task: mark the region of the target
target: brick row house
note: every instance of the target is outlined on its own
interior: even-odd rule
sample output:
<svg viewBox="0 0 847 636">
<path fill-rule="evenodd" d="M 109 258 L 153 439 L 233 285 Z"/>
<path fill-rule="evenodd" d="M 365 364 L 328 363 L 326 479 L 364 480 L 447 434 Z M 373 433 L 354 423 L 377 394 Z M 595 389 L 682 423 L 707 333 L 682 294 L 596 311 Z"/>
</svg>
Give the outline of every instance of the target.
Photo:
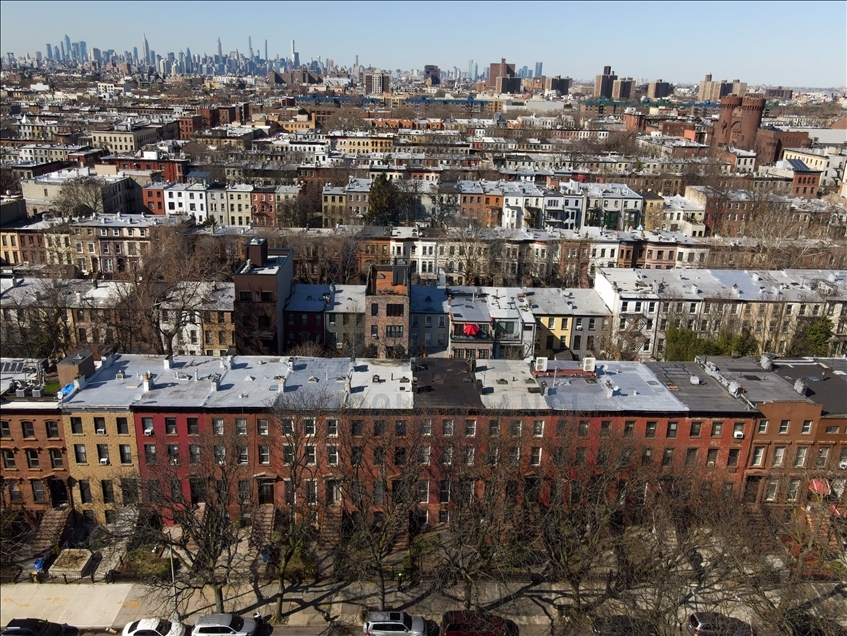
<svg viewBox="0 0 847 636">
<path fill-rule="evenodd" d="M 321 531 L 336 532 L 338 521 L 355 510 L 349 489 L 352 480 L 370 493 L 374 513 L 394 497 L 415 496 L 413 525 L 433 527 L 447 523 L 456 497 L 479 493 L 505 475 L 503 503 L 543 503 L 555 494 L 555 481 L 611 465 L 629 474 L 644 471 L 652 482 L 684 489 L 741 494 L 749 505 L 792 506 L 804 501 L 811 479 L 826 480 L 832 509 L 843 512 L 847 438 L 843 401 L 844 361 L 769 361 L 722 358 L 692 363 L 565 362 L 539 358 L 533 361 L 433 359 L 399 360 L 249 356 L 152 356 L 113 354 L 96 369 L 91 354 L 80 353 L 60 362 L 61 400 L 45 395 L 36 368 L 17 369 L 21 383 L 4 391 L 0 440 L 4 500 L 37 516 L 53 508 L 72 509 L 89 523 L 111 523 L 122 506 L 138 503 L 154 505 L 163 495 L 201 504 L 210 475 L 229 470 L 240 501 L 233 514 L 252 515 L 262 506 L 281 508 L 300 502 L 317 507 Z"/>
</svg>

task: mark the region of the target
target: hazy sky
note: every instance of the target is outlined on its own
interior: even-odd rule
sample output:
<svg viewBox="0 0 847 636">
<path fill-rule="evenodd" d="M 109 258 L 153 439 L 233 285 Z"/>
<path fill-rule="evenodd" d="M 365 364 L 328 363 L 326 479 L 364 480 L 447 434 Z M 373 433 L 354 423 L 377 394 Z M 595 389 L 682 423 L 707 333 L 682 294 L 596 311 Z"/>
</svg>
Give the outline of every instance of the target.
<svg viewBox="0 0 847 636">
<path fill-rule="evenodd" d="M 72 41 L 85 40 L 88 46 L 122 52 L 140 46 L 145 31 L 150 47 L 160 55 L 190 47 L 192 53 L 213 53 L 219 36 L 225 53 L 248 50 L 248 36 L 252 36 L 253 47 L 263 55 L 265 38 L 270 56 L 288 56 L 293 38 L 302 61 L 332 58 L 338 65 L 351 65 L 357 53 L 361 64 L 393 69 L 421 68 L 426 64 L 466 69 L 471 58 L 482 68 L 504 57 L 521 67 L 543 62 L 543 74 L 589 79 L 610 64 L 619 76 L 695 83 L 711 72 L 715 80 L 739 78 L 751 84 L 823 87 L 847 85 L 847 2 L 601 2 L 597 3 L 425 2 L 341 2 L 76 2 L 0 1 L 0 51 L 18 54 L 44 52 L 46 42 L 57 46 L 66 33 Z"/>
</svg>

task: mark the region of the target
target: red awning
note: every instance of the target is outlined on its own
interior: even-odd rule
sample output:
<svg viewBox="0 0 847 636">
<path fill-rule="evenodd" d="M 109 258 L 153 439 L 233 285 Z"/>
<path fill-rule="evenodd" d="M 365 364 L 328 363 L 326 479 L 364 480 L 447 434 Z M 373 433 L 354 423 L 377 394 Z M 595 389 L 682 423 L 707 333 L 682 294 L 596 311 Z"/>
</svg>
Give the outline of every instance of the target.
<svg viewBox="0 0 847 636">
<path fill-rule="evenodd" d="M 478 326 L 474 324 L 465 324 L 463 330 L 465 335 L 475 336 L 479 334 L 480 330 Z"/>
</svg>

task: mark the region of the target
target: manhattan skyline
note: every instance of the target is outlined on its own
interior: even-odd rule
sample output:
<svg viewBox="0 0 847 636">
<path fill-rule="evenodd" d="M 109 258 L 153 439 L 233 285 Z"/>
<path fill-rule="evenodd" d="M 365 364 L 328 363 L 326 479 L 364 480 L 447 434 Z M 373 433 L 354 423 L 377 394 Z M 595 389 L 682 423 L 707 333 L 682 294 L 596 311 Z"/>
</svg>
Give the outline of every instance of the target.
<svg viewBox="0 0 847 636">
<path fill-rule="evenodd" d="M 756 84 L 829 88 L 847 84 L 846 33 L 847 3 L 523 3 L 516 19 L 507 9 L 512 5 L 493 3 L 328 3 L 314 4 L 246 2 L 237 4 L 180 2 L 164 3 L 20 2 L 0 1 L 2 53 L 12 52 L 17 56 L 43 54 L 45 43 L 57 44 L 67 36 L 93 47 L 121 52 L 139 47 L 145 34 L 150 46 L 159 56 L 189 48 L 193 54 L 214 54 L 219 37 L 224 55 L 236 50 L 246 55 L 251 36 L 253 49 L 263 56 L 266 39 L 270 58 L 289 56 L 291 39 L 296 40 L 301 62 L 331 58 L 340 66 L 351 66 L 357 56 L 361 64 L 390 70 L 420 68 L 434 63 L 444 69 L 467 68 L 469 58 L 478 63 L 480 71 L 503 57 L 520 67 L 542 62 L 546 76 L 568 75 L 578 80 L 590 80 L 608 64 L 620 75 L 679 83 L 697 83 L 709 72 L 716 79 L 737 79 Z M 814 32 L 816 56 L 788 54 L 797 40 L 797 14 L 804 15 L 803 38 Z M 38 29 L 21 28 L 36 19 Z M 322 7 L 316 20 L 315 7 Z"/>
</svg>

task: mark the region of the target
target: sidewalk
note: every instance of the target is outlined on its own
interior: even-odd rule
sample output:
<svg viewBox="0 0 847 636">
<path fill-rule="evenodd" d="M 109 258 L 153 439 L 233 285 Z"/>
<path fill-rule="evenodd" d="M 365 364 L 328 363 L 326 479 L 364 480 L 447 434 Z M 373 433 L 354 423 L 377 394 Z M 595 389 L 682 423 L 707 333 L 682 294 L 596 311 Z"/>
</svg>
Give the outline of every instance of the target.
<svg viewBox="0 0 847 636">
<path fill-rule="evenodd" d="M 125 625 L 141 617 L 171 617 L 173 610 L 171 598 L 160 590 L 152 590 L 143 584 L 71 583 L 21 583 L 0 586 L 0 624 L 5 625 L 13 618 L 36 617 L 88 630 L 122 629 Z M 360 628 L 359 615 L 362 607 L 376 607 L 377 601 L 374 585 L 364 584 L 346 585 L 326 583 L 288 589 L 284 606 L 287 625 L 274 627 L 275 633 L 293 636 L 316 636 L 329 633 L 331 625 L 346 625 L 354 635 Z M 515 622 L 522 636 L 549 636 L 556 614 L 553 601 L 562 593 L 545 585 L 529 590 L 526 584 L 516 584 L 510 589 L 485 589 L 478 602 L 495 613 Z M 401 592 L 391 591 L 386 598 L 387 606 L 418 614 L 438 624 L 444 611 L 462 608 L 461 599 L 442 594 L 430 594 L 422 587 L 412 587 Z M 266 617 L 272 614 L 277 585 L 269 583 L 259 587 L 245 585 L 226 590 L 225 610 L 248 616 L 258 610 Z M 196 616 L 214 611 L 214 603 L 210 593 L 204 597 L 196 593 L 188 603 L 180 603 L 180 611 L 186 624 L 193 624 Z"/>
</svg>

